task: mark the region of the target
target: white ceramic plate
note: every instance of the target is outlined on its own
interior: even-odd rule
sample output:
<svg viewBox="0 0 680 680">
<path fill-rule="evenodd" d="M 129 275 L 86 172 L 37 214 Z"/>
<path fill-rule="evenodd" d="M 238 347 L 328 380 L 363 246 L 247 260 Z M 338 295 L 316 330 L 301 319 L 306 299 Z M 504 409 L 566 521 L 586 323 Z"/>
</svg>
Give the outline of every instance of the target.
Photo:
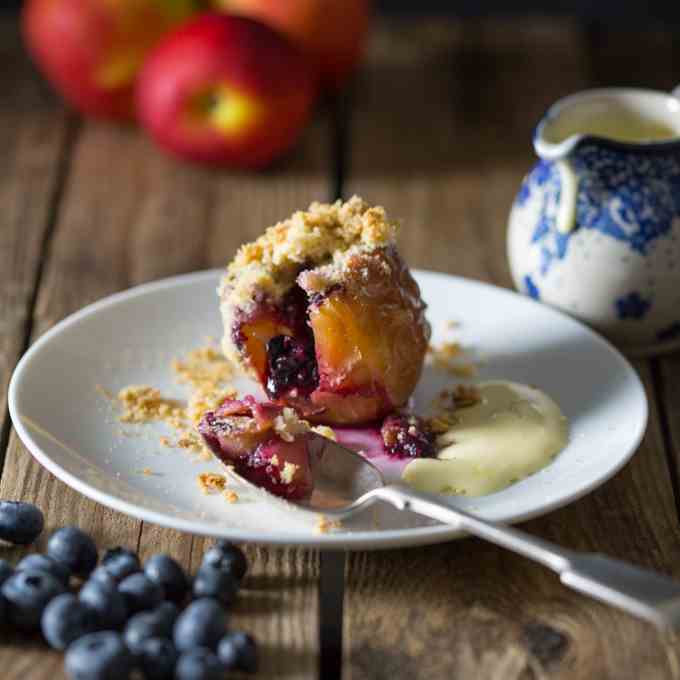
<svg viewBox="0 0 680 680">
<path fill-rule="evenodd" d="M 124 436 L 109 402 L 97 391 L 97 384 L 114 391 L 128 384 L 153 384 L 169 396 L 186 397 L 187 391 L 173 381 L 169 360 L 203 344 L 206 336 L 220 337 L 221 330 L 215 291 L 220 273 L 212 271 L 180 276 L 135 288 L 90 305 L 56 325 L 32 346 L 15 369 L 9 392 L 10 413 L 19 436 L 37 460 L 63 481 L 96 501 L 144 520 L 189 532 L 257 542 L 299 544 L 329 548 L 366 549 L 434 543 L 456 537 L 456 530 L 386 508 L 354 519 L 338 533 L 318 534 L 310 517 L 287 512 L 243 488 L 238 503 L 229 504 L 219 495 L 202 495 L 195 480 L 199 472 L 222 471 L 218 462 L 196 462 L 184 452 L 159 446 L 159 436 L 170 433 L 163 424 L 124 427 L 130 436 Z M 498 493 L 478 498 L 453 498 L 448 501 L 492 521 L 513 522 L 545 513 L 580 497 L 614 475 L 634 453 L 644 433 L 647 417 L 646 395 L 635 371 L 615 349 L 585 326 L 558 312 L 512 292 L 473 281 L 430 272 L 416 272 L 433 328 L 434 343 L 449 338 L 460 340 L 483 360 L 479 379 L 502 378 L 536 385 L 548 392 L 559 404 L 571 422 L 570 444 L 551 465 L 534 475 Z M 453 381 L 427 368 L 415 393 L 416 408 L 424 408 L 444 385 Z M 461 323 L 454 331 L 448 326 L 451 319 Z M 155 474 L 141 474 L 146 467 Z"/>
</svg>

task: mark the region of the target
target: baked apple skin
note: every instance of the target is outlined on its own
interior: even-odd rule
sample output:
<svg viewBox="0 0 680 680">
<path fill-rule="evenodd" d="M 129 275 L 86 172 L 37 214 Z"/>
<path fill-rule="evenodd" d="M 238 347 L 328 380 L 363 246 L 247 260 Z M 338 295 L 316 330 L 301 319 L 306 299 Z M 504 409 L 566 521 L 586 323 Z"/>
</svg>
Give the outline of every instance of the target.
<svg viewBox="0 0 680 680">
<path fill-rule="evenodd" d="M 302 430 L 293 434 L 277 429 L 277 420 L 283 417 L 283 407 L 267 402 L 259 403 L 250 395 L 241 400 L 226 400 L 217 410 L 206 413 L 199 424 L 198 429 L 209 448 L 223 463 L 233 466 L 236 472 L 245 479 L 277 496 L 291 500 L 303 500 L 311 496 L 313 485 L 309 456 L 310 433 Z"/>
<path fill-rule="evenodd" d="M 243 361 L 257 378 L 272 401 L 292 407 L 311 422 L 341 425 L 356 425 L 379 420 L 407 402 L 421 374 L 430 332 L 418 286 L 393 245 L 370 251 L 358 251 L 347 258 L 338 283 L 331 283 L 324 268 L 303 270 L 297 278 L 297 284 L 278 305 L 261 299 L 248 315 L 236 315 L 232 333 L 233 342 L 239 349 Z"/>
</svg>

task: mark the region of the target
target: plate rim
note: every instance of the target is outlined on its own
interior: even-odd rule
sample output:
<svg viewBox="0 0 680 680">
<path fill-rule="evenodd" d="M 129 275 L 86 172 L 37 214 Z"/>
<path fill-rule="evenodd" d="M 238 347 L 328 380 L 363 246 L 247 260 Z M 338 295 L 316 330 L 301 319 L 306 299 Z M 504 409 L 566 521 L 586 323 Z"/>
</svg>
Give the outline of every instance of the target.
<svg viewBox="0 0 680 680">
<path fill-rule="evenodd" d="M 264 532 L 255 535 L 253 531 L 229 527 L 222 531 L 217 526 L 202 524 L 198 521 L 170 517 L 161 512 L 140 506 L 99 489 L 64 469 L 44 452 L 23 422 L 17 408 L 17 395 L 22 375 L 34 356 L 56 336 L 66 329 L 103 310 L 146 294 L 217 277 L 223 272 L 222 268 L 180 274 L 137 285 L 101 298 L 66 316 L 40 336 L 24 353 L 14 368 L 8 388 L 8 407 L 12 423 L 21 441 L 35 459 L 53 475 L 78 492 L 94 501 L 134 518 L 192 534 L 272 545 L 289 545 L 332 550 L 373 550 L 438 544 L 463 536 L 458 529 L 448 526 L 430 526 L 334 534 L 300 533 L 281 534 Z M 594 477 L 572 494 L 554 500 L 534 509 L 510 514 L 501 524 L 515 524 L 546 514 L 577 501 L 615 476 L 630 460 L 638 450 L 646 432 L 649 418 L 649 401 L 640 376 L 627 358 L 607 340 L 582 322 L 557 309 L 524 296 L 513 290 L 482 281 L 430 270 L 412 269 L 413 276 L 459 282 L 476 287 L 493 290 L 495 294 L 519 297 L 525 302 L 576 326 L 594 341 L 608 350 L 632 377 L 642 398 L 643 412 L 637 430 L 631 438 L 629 449 L 605 474 Z"/>
</svg>

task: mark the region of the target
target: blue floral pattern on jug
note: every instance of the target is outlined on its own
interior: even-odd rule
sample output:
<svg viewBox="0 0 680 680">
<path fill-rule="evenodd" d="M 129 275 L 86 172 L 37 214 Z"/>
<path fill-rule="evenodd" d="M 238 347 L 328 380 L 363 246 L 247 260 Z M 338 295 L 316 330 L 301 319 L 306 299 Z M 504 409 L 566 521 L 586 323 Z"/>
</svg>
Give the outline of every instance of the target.
<svg viewBox="0 0 680 680">
<path fill-rule="evenodd" d="M 576 206 L 576 223 L 579 228 L 596 230 L 602 234 L 627 243 L 632 250 L 644 255 L 653 241 L 670 230 L 673 218 L 680 213 L 680 164 L 675 156 L 663 153 L 643 154 L 595 144 L 585 144 L 574 152 L 569 161 L 580 182 Z M 542 191 L 542 210 L 530 240 L 541 245 L 541 258 L 540 273 L 546 275 L 556 259 L 564 259 L 567 254 L 570 240 L 575 232 L 563 233 L 557 230 L 556 222 L 561 193 L 561 179 L 556 162 L 539 160 L 523 183 L 515 202 L 522 207 L 536 190 Z"/>
<path fill-rule="evenodd" d="M 527 293 L 532 299 L 536 300 L 540 300 L 540 292 L 538 288 L 535 284 L 531 276 L 527 275 L 524 278 L 524 283 Z"/>
<path fill-rule="evenodd" d="M 637 292 L 632 292 L 627 295 L 618 299 L 615 301 L 616 313 L 619 319 L 642 319 L 647 313 L 651 306 L 651 301 L 645 299 Z"/>
</svg>

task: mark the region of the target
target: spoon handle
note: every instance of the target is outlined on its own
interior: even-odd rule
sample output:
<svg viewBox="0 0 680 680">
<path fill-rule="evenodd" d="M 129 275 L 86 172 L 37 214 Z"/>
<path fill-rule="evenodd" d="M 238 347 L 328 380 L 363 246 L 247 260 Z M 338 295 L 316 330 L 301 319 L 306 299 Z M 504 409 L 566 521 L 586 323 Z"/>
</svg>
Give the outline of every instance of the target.
<svg viewBox="0 0 680 680">
<path fill-rule="evenodd" d="M 561 582 L 575 590 L 649 621 L 661 628 L 680 628 L 680 584 L 661 574 L 595 553 L 581 553 L 569 550 L 530 535 L 515 528 L 495 525 L 454 507 L 432 495 L 418 492 L 410 488 L 395 484 L 377 489 L 370 493 L 402 510 L 408 510 L 446 523 L 543 564 L 559 574 Z"/>
</svg>

